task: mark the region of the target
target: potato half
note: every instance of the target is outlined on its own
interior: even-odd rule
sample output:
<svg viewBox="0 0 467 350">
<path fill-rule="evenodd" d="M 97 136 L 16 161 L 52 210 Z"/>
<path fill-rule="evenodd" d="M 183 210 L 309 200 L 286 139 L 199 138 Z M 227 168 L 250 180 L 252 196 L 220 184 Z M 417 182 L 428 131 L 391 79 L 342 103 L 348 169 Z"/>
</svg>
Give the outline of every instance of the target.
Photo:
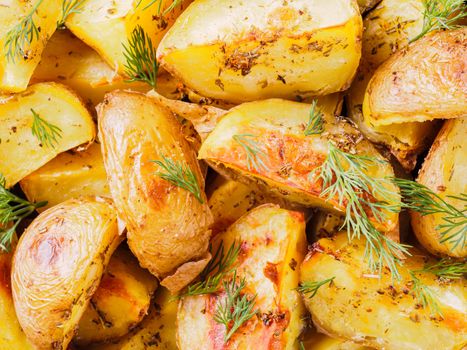
<svg viewBox="0 0 467 350">
<path fill-rule="evenodd" d="M 181 15 L 160 43 L 157 55 L 162 67 L 180 79 L 190 88 L 206 97 L 234 102 L 242 102 L 274 97 L 292 98 L 329 94 L 347 89 L 355 74 L 361 54 L 362 19 L 354 0 L 326 0 L 285 2 L 281 0 L 253 0 L 246 2 L 234 0 L 201 0 L 193 2 Z"/>
<path fill-rule="evenodd" d="M 0 102 L 0 158 L 0 172 L 6 177 L 6 188 L 11 187 L 23 178 L 36 170 L 60 153 L 78 146 L 92 142 L 95 138 L 96 128 L 91 116 L 76 94 L 63 85 L 54 83 L 41 83 L 30 86 L 25 92 L 3 98 Z M 31 109 L 47 122 L 59 128 L 61 135 L 53 146 L 43 145 L 32 132 L 34 117 Z"/>
<path fill-rule="evenodd" d="M 303 306 L 298 293 L 295 289 L 298 285 L 298 266 L 302 260 L 306 249 L 305 222 L 301 213 L 284 210 L 274 205 L 262 205 L 242 217 L 225 232 L 215 237 L 213 243 L 214 251 L 222 241 L 227 250 L 233 243 L 241 246 L 238 258 L 234 265 L 238 279 L 245 278 L 246 285 L 242 292 L 256 296 L 254 307 L 257 313 L 238 329 L 226 344 L 223 339 L 226 332 L 224 325 L 218 323 L 213 319 L 218 304 L 225 297 L 224 292 L 206 295 L 184 297 L 179 304 L 177 330 L 179 350 L 240 349 L 250 349 L 253 343 L 256 349 L 295 349 L 294 344 L 303 326 Z"/>
<path fill-rule="evenodd" d="M 438 32 L 424 37 L 409 45 L 407 49 L 396 53 L 377 69 L 368 85 L 365 95 L 363 106 L 363 112 L 366 123 L 376 126 L 409 122 L 422 122 L 428 120 L 454 118 L 466 116 L 467 106 L 467 83 L 466 72 L 467 52 L 465 48 L 467 44 L 467 27 L 457 29 Z"/>
<path fill-rule="evenodd" d="M 446 121 L 424 162 L 419 174 L 417 181 L 425 185 L 451 205 L 460 210 L 465 210 L 466 201 L 461 199 L 449 197 L 467 194 L 466 172 L 467 168 L 467 157 L 465 147 L 467 136 L 467 117 Z M 446 255 L 463 258 L 467 257 L 467 248 L 465 234 L 462 230 L 458 235 L 442 243 L 444 236 L 440 235 L 443 229 L 437 229 L 438 225 L 446 224 L 445 218 L 446 214 L 439 213 L 423 216 L 415 212 L 411 212 L 411 221 L 413 230 L 421 244 L 434 255 Z M 456 231 L 452 230 L 448 236 Z M 457 240 L 461 242 L 456 245 Z M 459 231 L 460 227 L 455 230 Z"/>
<path fill-rule="evenodd" d="M 371 141 L 386 146 L 389 150 L 408 171 L 413 170 L 419 153 L 426 149 L 436 135 L 438 122 L 415 122 L 378 126 L 370 125 L 364 121 L 362 107 L 367 86 L 375 70 L 395 52 L 405 47 L 409 41 L 421 32 L 423 24 L 424 0 L 384 0 L 364 18 L 364 30 L 362 40 L 362 57 L 356 78 L 353 82 L 346 97 L 349 116 L 356 124 L 361 132 Z"/>
<path fill-rule="evenodd" d="M 33 0 L 29 1 L 15 0 L 2 4 L 0 14 L 0 92 L 19 92 L 26 89 L 32 74 L 41 59 L 42 52 L 49 38 L 55 31 L 57 27 L 57 21 L 60 17 L 62 8 L 62 1 L 54 0 Z M 38 29 L 37 33 L 32 34 L 32 39 L 29 44 L 16 47 L 14 43 L 17 36 L 13 33 L 20 33 L 21 25 L 31 13 L 33 22 Z M 17 56 L 13 52 L 18 52 Z"/>
<path fill-rule="evenodd" d="M 156 277 L 140 267 L 136 258 L 124 247 L 120 246 L 110 259 L 109 264 L 96 291 L 93 295 L 89 305 L 80 320 L 74 342 L 82 348 L 92 343 L 114 340 L 126 334 L 140 323 L 151 305 L 151 299 L 158 285 Z"/>
<path fill-rule="evenodd" d="M 264 191 L 268 191 L 289 201 L 306 206 L 315 206 L 341 213 L 346 209 L 332 198 L 328 202 L 321 195 L 323 185 L 308 175 L 323 163 L 329 151 L 329 140 L 349 151 L 383 160 L 381 156 L 371 143 L 364 139 L 360 133 L 350 124 L 333 116 L 334 104 L 318 103 L 318 107 L 324 115 L 324 133 L 317 135 L 305 136 L 304 131 L 309 119 L 310 105 L 277 99 L 271 99 L 243 104 L 229 111 L 220 121 L 214 130 L 203 143 L 198 158 L 206 160 L 217 170 L 235 180 L 246 183 L 254 182 Z M 367 174 L 372 177 L 381 178 L 394 176 L 392 167 L 386 162 L 368 168 Z M 383 232 L 397 232 L 398 217 L 397 213 L 388 213 L 386 222 L 382 223 L 375 222 Z M 252 152 L 248 147 L 255 147 L 256 151 Z M 394 184 L 393 191 L 397 193 L 397 188 Z M 388 198 L 379 198 L 380 201 Z"/>
<path fill-rule="evenodd" d="M 162 280 L 161 284 L 174 291 L 182 288 L 199 274 L 209 259 L 207 250 L 210 236 L 209 226 L 213 222 L 204 191 L 204 180 L 195 154 L 181 132 L 182 126 L 170 112 L 152 99 L 141 94 L 128 92 L 115 92 L 108 95 L 98 109 L 99 121 L 99 133 L 105 165 L 112 195 L 118 209 L 120 217 L 125 221 L 128 231 L 128 244 L 142 266 Z M 201 194 L 200 201 L 190 192 L 163 179 L 155 173 L 167 171 L 153 161 L 163 160 L 164 156 L 180 166 L 191 169 Z"/>
<path fill-rule="evenodd" d="M 21 237 L 15 252 L 12 268 L 12 287 L 14 304 L 21 326 L 29 339 L 37 349 L 66 349 L 73 336 L 79 321 L 97 287 L 111 255 L 123 237 L 120 233 L 115 209 L 110 201 L 99 197 L 79 197 L 65 202 L 42 213 L 34 220 Z"/>
<path fill-rule="evenodd" d="M 393 280 L 389 271 L 384 270 L 380 280 L 368 274 L 365 258 L 365 240 L 348 241 L 347 233 L 343 232 L 331 239 L 322 239 L 318 241 L 301 266 L 301 282 L 318 282 L 334 277 L 333 281 L 320 287 L 314 297 L 304 296 L 304 300 L 317 328 L 331 335 L 354 341 L 378 349 L 396 350 L 405 349 L 462 349 L 467 343 L 467 323 L 465 318 L 467 301 L 465 279 L 441 282 L 433 273 L 414 273 L 423 285 L 430 289 L 442 313 L 442 317 L 421 305 L 421 301 L 414 296 L 413 283 L 409 271 L 422 269 L 425 263 L 432 263 L 433 259 L 428 258 L 416 250 L 412 250 L 412 256 L 406 259 L 403 266 L 399 268 L 402 278 L 399 282 Z"/>
</svg>

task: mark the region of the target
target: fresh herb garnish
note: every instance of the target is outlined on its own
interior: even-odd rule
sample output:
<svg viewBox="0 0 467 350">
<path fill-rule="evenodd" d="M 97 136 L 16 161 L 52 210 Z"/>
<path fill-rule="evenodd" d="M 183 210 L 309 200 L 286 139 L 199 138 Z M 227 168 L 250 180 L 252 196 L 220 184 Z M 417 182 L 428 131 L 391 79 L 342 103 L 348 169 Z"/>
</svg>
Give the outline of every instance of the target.
<svg viewBox="0 0 467 350">
<path fill-rule="evenodd" d="M 324 123 L 323 116 L 324 116 L 323 112 L 318 109 L 317 108 L 317 100 L 313 100 L 309 115 L 309 120 L 304 132 L 305 136 L 320 134 L 324 131 Z"/>
<path fill-rule="evenodd" d="M 47 147 L 55 148 L 55 147 L 58 142 L 58 140 L 62 138 L 62 131 L 59 127 L 48 122 L 44 119 L 40 117 L 38 113 L 37 114 L 32 108 L 31 110 L 33 117 L 32 134 L 39 140 L 41 144 Z"/>
<path fill-rule="evenodd" d="M 312 298 L 316 295 L 320 287 L 331 283 L 335 278 L 335 276 L 332 277 L 321 281 L 305 282 L 301 283 L 301 284 L 297 289 L 298 291 L 306 296 L 311 299 Z"/>
<path fill-rule="evenodd" d="M 66 20 L 71 13 L 80 13 L 82 9 L 82 6 L 86 0 L 63 0 L 62 3 L 62 14 L 61 18 L 57 23 L 57 28 L 63 28 Z"/>
<path fill-rule="evenodd" d="M 257 136 L 252 134 L 238 134 L 233 136 L 233 140 L 237 142 L 245 151 L 247 159 L 247 167 L 250 172 L 253 168 L 254 169 L 259 172 L 263 169 L 267 170 L 268 168 L 265 164 L 262 158 L 266 156 L 265 151 L 261 150 L 256 140 Z"/>
</svg>

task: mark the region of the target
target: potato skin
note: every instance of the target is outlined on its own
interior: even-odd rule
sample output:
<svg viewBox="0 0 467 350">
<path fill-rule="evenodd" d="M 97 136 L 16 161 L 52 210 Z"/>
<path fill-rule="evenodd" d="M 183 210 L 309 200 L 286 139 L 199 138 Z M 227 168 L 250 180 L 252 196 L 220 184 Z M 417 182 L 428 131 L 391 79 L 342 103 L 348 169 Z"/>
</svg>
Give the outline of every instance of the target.
<svg viewBox="0 0 467 350">
<path fill-rule="evenodd" d="M 427 186 L 447 202 L 460 210 L 464 209 L 465 201 L 448 197 L 449 195 L 456 196 L 467 193 L 466 173 L 467 159 L 465 148 L 465 144 L 467 137 L 467 117 L 446 121 L 430 150 L 421 168 L 417 181 Z M 415 212 L 411 212 L 411 221 L 413 230 L 421 244 L 429 251 L 433 254 L 441 256 L 450 256 L 463 258 L 467 257 L 467 246 L 458 245 L 454 250 L 454 244 L 451 242 L 440 243 L 441 237 L 439 233 L 436 229 L 437 226 L 446 222 L 442 220 L 444 214 L 435 214 L 423 216 Z"/>
<path fill-rule="evenodd" d="M 34 220 L 21 237 L 15 252 L 12 268 L 12 288 L 14 304 L 21 326 L 29 339 L 37 349 L 66 349 L 74 333 L 75 328 L 91 297 L 97 288 L 103 272 L 113 252 L 123 237 L 119 233 L 115 208 L 109 200 L 98 197 L 79 197 L 65 202 L 42 213 Z"/>
<path fill-rule="evenodd" d="M 407 49 L 396 53 L 378 68 L 368 85 L 365 95 L 363 106 L 364 120 L 371 125 L 386 125 L 395 123 L 414 122 L 421 122 L 429 120 L 455 118 L 466 116 L 467 104 L 467 80 L 466 75 L 467 49 L 467 26 L 458 29 L 438 32 L 424 37 L 409 45 Z"/>
<path fill-rule="evenodd" d="M 255 304 L 258 313 L 240 327 L 226 344 L 223 340 L 226 328 L 212 319 L 217 304 L 223 293 L 186 297 L 180 300 L 177 321 L 177 337 L 179 350 L 249 349 L 253 343 L 258 350 L 269 349 L 294 349 L 295 342 L 303 327 L 303 306 L 298 293 L 295 289 L 298 285 L 298 266 L 303 259 L 306 248 L 305 225 L 303 214 L 285 210 L 271 204 L 267 204 L 254 209 L 243 216 L 223 233 L 216 236 L 213 241 L 214 251 L 222 241 L 225 247 L 229 247 L 235 242 L 241 246 L 235 269 L 238 278 L 246 278 L 245 294 L 256 295 Z"/>
<path fill-rule="evenodd" d="M 255 0 L 244 2 L 233 0 L 202 0 L 193 2 L 181 15 L 159 44 L 157 56 L 163 68 L 182 80 L 189 88 L 206 97 L 237 103 L 275 97 L 291 99 L 328 94 L 344 90 L 348 87 L 355 74 L 360 59 L 362 22 L 356 2 L 352 0 L 320 0 L 316 1 L 298 0 L 290 4 L 281 0 Z"/>
<path fill-rule="evenodd" d="M 119 211 L 119 215 L 127 225 L 128 233 L 128 244 L 142 266 L 161 279 L 172 278 L 161 283 L 173 291 L 180 289 L 194 278 L 204 267 L 207 262 L 207 251 L 210 235 L 209 226 L 213 222 L 204 192 L 204 182 L 196 156 L 181 132 L 181 125 L 169 111 L 159 105 L 152 99 L 138 93 L 124 92 L 114 92 L 107 95 L 105 101 L 98 107 L 99 123 L 99 135 L 106 169 L 113 198 Z M 152 161 L 161 160 L 163 155 L 175 161 L 187 164 L 196 176 L 203 196 L 203 203 L 199 202 L 191 193 L 164 180 L 154 173 L 164 170 Z"/>
<path fill-rule="evenodd" d="M 412 291 L 412 284 L 409 270 L 419 270 L 427 262 L 432 264 L 433 260 L 414 249 L 399 270 L 402 276 L 402 281 L 393 283 L 389 270 L 383 270 L 382 279 L 374 278 L 367 270 L 367 264 L 364 257 L 365 241 L 352 240 L 349 244 L 346 232 L 342 232 L 331 239 L 322 239 L 316 243 L 301 266 L 301 282 L 310 281 L 321 281 L 328 278 L 335 277 L 332 283 L 321 286 L 313 298 L 304 297 L 305 304 L 312 315 L 313 321 L 319 330 L 331 335 L 340 337 L 378 349 L 396 350 L 405 349 L 445 349 L 458 350 L 467 344 L 467 323 L 465 319 L 466 291 L 466 279 L 440 282 L 435 275 L 427 273 L 415 273 L 422 283 L 433 290 L 444 317 L 432 315 L 429 309 L 422 308 Z"/>
</svg>

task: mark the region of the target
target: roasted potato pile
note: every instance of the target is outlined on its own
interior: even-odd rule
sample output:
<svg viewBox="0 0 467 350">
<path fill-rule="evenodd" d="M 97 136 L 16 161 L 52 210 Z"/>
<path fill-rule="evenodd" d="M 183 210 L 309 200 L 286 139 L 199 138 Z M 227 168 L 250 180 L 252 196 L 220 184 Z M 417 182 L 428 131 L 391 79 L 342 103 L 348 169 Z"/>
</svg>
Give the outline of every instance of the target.
<svg viewBox="0 0 467 350">
<path fill-rule="evenodd" d="M 10 0 L 0 4 L 0 350 L 419 350 L 462 350 L 467 348 L 467 118 L 467 4 L 462 0 Z"/>
</svg>

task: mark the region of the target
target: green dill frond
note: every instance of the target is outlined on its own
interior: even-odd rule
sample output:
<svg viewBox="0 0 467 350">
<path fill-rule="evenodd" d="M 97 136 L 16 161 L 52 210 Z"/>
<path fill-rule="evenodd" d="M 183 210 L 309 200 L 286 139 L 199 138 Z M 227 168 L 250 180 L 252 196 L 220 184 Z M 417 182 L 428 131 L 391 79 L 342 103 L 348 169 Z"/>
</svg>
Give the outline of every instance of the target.
<svg viewBox="0 0 467 350">
<path fill-rule="evenodd" d="M 66 20 L 68 16 L 74 13 L 80 13 L 83 5 L 86 0 L 63 0 L 62 3 L 61 19 L 57 22 L 57 28 L 63 28 Z"/>
<path fill-rule="evenodd" d="M 50 123 L 43 119 L 32 109 L 30 109 L 33 115 L 32 134 L 38 139 L 40 143 L 46 147 L 54 148 L 58 142 L 58 140 L 62 138 L 62 130 L 57 126 Z"/>
<path fill-rule="evenodd" d="M 421 306 L 425 309 L 429 309 L 432 315 L 438 315 L 443 316 L 437 300 L 435 292 L 429 287 L 422 283 L 416 275 L 417 271 L 409 271 L 412 279 L 412 290 L 416 299 L 417 299 Z"/>
<path fill-rule="evenodd" d="M 419 39 L 429 33 L 435 31 L 447 29 L 449 30 L 458 28 L 457 22 L 467 16 L 467 8 L 464 0 L 425 0 L 424 4 L 423 19 L 423 24 L 422 31 L 415 37 L 408 42 L 411 43 Z"/>
<path fill-rule="evenodd" d="M 44 0 L 38 0 L 28 13 L 20 20 L 18 24 L 8 31 L 4 45 L 4 50 L 6 54 L 7 61 L 14 63 L 18 57 L 25 56 L 28 48 L 34 40 L 38 40 L 39 36 L 40 30 L 34 21 L 34 16 L 38 8 L 43 1 Z"/>
<path fill-rule="evenodd" d="M 332 282 L 335 278 L 335 276 L 332 277 L 321 281 L 305 282 L 301 283 L 301 285 L 297 288 L 297 292 L 298 291 L 306 296 L 311 299 L 312 298 L 316 295 L 320 287 L 321 287 L 327 284 L 331 284 Z"/>
<path fill-rule="evenodd" d="M 457 196 L 446 196 L 463 202 L 463 208 L 457 208 L 447 202 L 425 185 L 410 180 L 395 178 L 394 182 L 399 186 L 403 200 L 403 208 L 409 209 L 419 213 L 423 216 L 435 214 L 443 214 L 442 219 L 443 223 L 434 228 L 440 233 L 440 243 L 449 242 L 452 246 L 452 251 L 457 247 L 465 248 L 467 238 L 467 194 L 463 193 Z"/>
<path fill-rule="evenodd" d="M 152 88 L 156 88 L 157 75 L 159 66 L 158 66 L 156 54 L 156 47 L 154 46 L 150 37 L 139 24 L 133 31 L 129 40 L 128 46 L 124 45 L 124 51 L 123 53 L 126 60 L 125 69 L 125 73 L 129 78 L 128 82 L 132 82 L 141 81 L 149 84 Z"/>
<path fill-rule="evenodd" d="M 466 273 L 467 275 L 467 264 L 463 261 L 456 261 L 449 258 L 444 258 L 439 261 L 433 264 L 425 265 L 423 269 L 415 271 L 418 272 L 424 272 L 433 274 L 439 278 L 447 280 L 454 280 L 463 278 Z"/>
<path fill-rule="evenodd" d="M 317 108 L 317 100 L 313 100 L 312 105 L 310 111 L 308 123 L 306 127 L 304 132 L 305 136 L 315 135 L 320 134 L 324 131 L 324 122 L 323 118 L 324 114 L 318 109 Z"/>
<path fill-rule="evenodd" d="M 201 190 L 198 181 L 194 172 L 186 165 L 179 163 L 175 163 L 172 159 L 168 158 L 163 155 L 161 160 L 153 160 L 153 162 L 161 167 L 166 172 L 156 172 L 155 174 L 161 178 L 193 194 L 200 203 L 204 203 Z"/>
<path fill-rule="evenodd" d="M 266 156 L 266 154 L 259 146 L 256 140 L 257 136 L 252 134 L 238 134 L 233 136 L 233 140 L 243 147 L 245 151 L 247 158 L 247 167 L 250 172 L 253 168 L 260 173 L 261 169 L 268 170 L 268 168 L 265 164 L 262 158 Z"/>
<path fill-rule="evenodd" d="M 181 7 L 183 0 L 172 0 L 172 2 L 169 7 L 168 7 L 163 11 L 162 15 L 164 16 L 171 12 L 174 8 L 180 5 Z M 149 4 L 144 7 L 143 10 L 145 10 L 152 6 L 153 4 L 158 3 L 158 7 L 157 12 L 158 15 L 161 15 L 162 9 L 163 0 L 152 0 Z M 141 5 L 142 0 L 140 0 L 137 4 L 135 8 L 136 8 Z"/>
</svg>

